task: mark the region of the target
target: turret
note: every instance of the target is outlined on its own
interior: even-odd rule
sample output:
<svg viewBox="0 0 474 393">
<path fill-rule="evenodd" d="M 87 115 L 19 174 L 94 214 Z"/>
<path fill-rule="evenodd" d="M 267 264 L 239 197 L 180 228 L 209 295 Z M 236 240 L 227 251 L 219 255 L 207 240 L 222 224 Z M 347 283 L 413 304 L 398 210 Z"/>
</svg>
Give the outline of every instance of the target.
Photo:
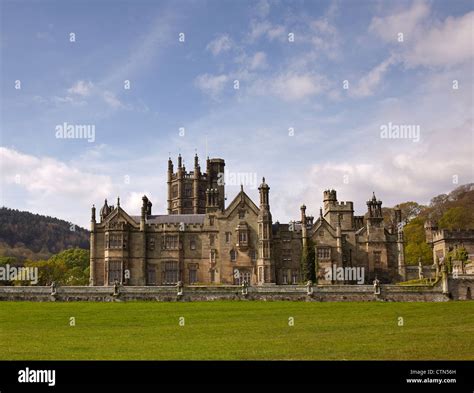
<svg viewBox="0 0 474 393">
<path fill-rule="evenodd" d="M 341 224 L 342 214 L 338 214 L 337 218 L 336 229 L 336 239 L 337 259 L 337 264 L 342 267 L 342 231 Z"/>
<path fill-rule="evenodd" d="M 149 201 L 145 194 L 142 198 L 142 202 L 140 224 L 139 243 L 141 247 L 141 256 L 139 260 L 140 268 L 141 274 L 140 272 L 141 277 L 139 281 L 140 285 L 146 285 L 147 269 L 147 246 L 146 219 L 147 215 L 148 205 Z"/>
<path fill-rule="evenodd" d="M 107 203 L 107 199 L 105 199 L 104 202 L 104 204 L 100 211 L 100 217 L 101 223 L 107 217 L 110 212 L 110 209 Z"/>
<path fill-rule="evenodd" d="M 402 220 L 401 209 L 395 209 L 394 211 L 396 230 L 397 237 L 398 271 L 401 280 L 404 281 L 406 280 L 406 274 L 404 254 L 404 240 Z"/>
<path fill-rule="evenodd" d="M 261 184 L 258 189 L 260 194 L 260 207 L 258 217 L 258 245 L 257 274 L 258 284 L 271 283 L 275 283 L 275 270 L 271 253 L 272 223 L 272 217 L 270 212 L 269 197 L 269 190 L 270 188 L 265 181 L 264 177 Z"/>
<path fill-rule="evenodd" d="M 433 235 L 438 229 L 437 225 L 433 222 L 429 220 L 427 220 L 424 225 L 425 234 L 426 240 L 427 243 L 432 244 L 433 242 Z"/>
<path fill-rule="evenodd" d="M 96 209 L 94 204 L 91 209 L 91 230 L 94 230 L 96 222 Z"/>
<path fill-rule="evenodd" d="M 146 217 L 147 212 L 148 208 L 148 198 L 144 195 L 142 198 L 141 216 L 140 223 L 140 231 L 145 231 Z"/>
<path fill-rule="evenodd" d="M 307 246 L 307 228 L 306 224 L 307 220 L 306 215 L 306 207 L 304 204 L 300 207 L 301 214 L 301 218 L 302 238 L 302 244 L 303 250 L 306 250 Z"/>
<path fill-rule="evenodd" d="M 367 201 L 368 212 L 367 225 L 367 232 L 370 240 L 376 240 L 376 238 L 382 239 L 384 235 L 383 221 L 382 208 L 382 201 L 376 199 L 375 193 L 373 193 L 371 200 Z"/>
<path fill-rule="evenodd" d="M 330 210 L 330 208 L 335 206 L 337 202 L 337 197 L 336 190 L 332 189 L 332 190 L 327 189 L 323 193 L 324 215 L 325 214 Z"/>
<path fill-rule="evenodd" d="M 89 285 L 93 286 L 94 284 L 95 286 L 95 268 L 96 270 L 95 264 L 96 234 L 95 236 L 96 218 L 96 210 L 95 205 L 93 205 L 91 211 L 91 220 L 90 243 L 90 272 Z"/>
<path fill-rule="evenodd" d="M 173 164 L 170 156 L 168 161 L 167 180 L 167 186 L 168 190 L 167 201 L 167 213 L 170 214 L 172 213 L 172 189 L 173 169 Z"/>
<path fill-rule="evenodd" d="M 270 187 L 265 183 L 265 179 L 263 176 L 262 182 L 258 189 L 259 190 L 260 198 L 260 208 L 269 210 L 269 191 Z"/>
<path fill-rule="evenodd" d="M 402 223 L 402 213 L 401 209 L 397 208 L 395 208 L 394 211 L 394 221 L 397 226 Z"/>
<path fill-rule="evenodd" d="M 193 202 L 192 200 L 193 208 L 193 213 L 198 215 L 199 211 L 199 205 L 200 197 L 199 192 L 200 188 L 199 185 L 201 177 L 201 175 L 199 163 L 199 159 L 197 154 L 195 154 L 194 161 L 193 183 Z"/>
<path fill-rule="evenodd" d="M 377 199 L 374 192 L 371 200 L 367 201 L 368 211 L 368 218 L 371 219 L 383 219 L 382 211 L 381 207 L 382 203 L 382 201 L 377 200 Z"/>
</svg>

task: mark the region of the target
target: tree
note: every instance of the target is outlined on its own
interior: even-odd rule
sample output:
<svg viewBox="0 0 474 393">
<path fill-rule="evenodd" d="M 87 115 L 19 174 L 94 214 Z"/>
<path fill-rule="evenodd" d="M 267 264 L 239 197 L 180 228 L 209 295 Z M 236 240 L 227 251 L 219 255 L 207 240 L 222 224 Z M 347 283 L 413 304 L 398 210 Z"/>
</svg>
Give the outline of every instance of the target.
<svg viewBox="0 0 474 393">
<path fill-rule="evenodd" d="M 0 259 L 0 267 L 5 269 L 7 265 L 13 266 L 15 267 L 19 265 L 18 261 L 15 257 L 5 256 L 1 256 Z M 0 280 L 0 285 L 5 286 L 7 286 L 12 285 L 12 281 L 8 280 L 2 280 L 1 282 Z"/>
<path fill-rule="evenodd" d="M 424 227 L 424 221 L 422 217 L 417 217 L 408 223 L 404 228 L 405 250 L 405 263 L 408 265 L 413 265 L 418 264 L 418 261 L 421 257 L 421 261 L 426 264 L 431 264 L 433 263 L 431 247 L 426 242 L 426 237 Z"/>
<path fill-rule="evenodd" d="M 426 209 L 426 206 L 418 204 L 418 203 L 413 201 L 410 201 L 399 204 L 397 207 L 401 210 L 402 215 L 402 219 L 406 222 L 408 222 L 417 217 L 422 212 Z"/>
<path fill-rule="evenodd" d="M 467 261 L 469 259 L 469 255 L 465 247 L 458 247 L 456 250 L 456 259 L 462 261 L 463 263 Z"/>
<path fill-rule="evenodd" d="M 53 281 L 60 285 L 87 285 L 89 281 L 89 250 L 77 249 L 69 249 L 52 256 L 48 261 L 28 262 L 25 266 L 38 268 L 38 285 L 50 285 Z"/>
<path fill-rule="evenodd" d="M 464 207 L 459 206 L 448 209 L 442 216 L 438 223 L 439 229 L 447 229 L 451 230 L 456 229 L 468 229 L 473 226 L 473 213 L 468 209 Z"/>
<path fill-rule="evenodd" d="M 37 285 L 44 286 L 49 286 L 53 281 L 59 284 L 65 284 L 68 270 L 64 262 L 60 261 L 54 261 L 48 260 L 46 261 L 28 261 L 25 263 L 25 267 L 34 268 L 38 268 L 38 281 Z"/>
<path fill-rule="evenodd" d="M 314 284 L 316 281 L 316 274 L 315 259 L 315 255 L 314 244 L 311 239 L 307 239 L 307 247 L 302 250 L 301 264 L 302 270 L 302 278 L 305 282 L 311 280 Z"/>
</svg>

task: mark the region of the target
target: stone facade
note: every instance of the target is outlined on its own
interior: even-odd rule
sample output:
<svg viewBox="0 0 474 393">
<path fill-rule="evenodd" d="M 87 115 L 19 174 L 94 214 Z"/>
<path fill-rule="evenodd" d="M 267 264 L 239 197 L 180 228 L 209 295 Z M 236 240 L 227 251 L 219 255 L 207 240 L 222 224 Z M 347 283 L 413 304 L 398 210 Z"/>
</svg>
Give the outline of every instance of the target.
<svg viewBox="0 0 474 393">
<path fill-rule="evenodd" d="M 224 173 L 225 161 L 219 158 L 207 159 L 206 172 L 202 172 L 196 155 L 193 171 L 187 172 L 179 156 L 176 173 L 171 158 L 168 162 L 168 188 L 167 215 L 152 215 L 152 202 L 144 195 L 140 216 L 131 216 L 121 208 L 119 198 L 115 206 L 109 206 L 106 200 L 100 212 L 99 222 L 96 221 L 96 208 L 92 207 L 91 228 L 91 239 L 90 281 L 92 286 L 109 286 L 117 282 L 123 285 L 136 286 L 175 285 L 179 280 L 186 284 L 215 284 L 240 285 L 244 282 L 254 285 L 288 285 L 304 282 L 302 263 L 303 250 L 315 249 L 317 273 L 319 284 L 341 284 L 354 283 L 351 279 L 328 278 L 327 273 L 334 268 L 363 268 L 364 283 L 370 283 L 376 276 L 384 283 L 404 278 L 403 233 L 396 228 L 386 228 L 383 224 L 381 202 L 374 196 L 367 202 L 368 218 L 354 215 L 353 202 L 338 202 L 335 190 L 324 191 L 324 207 L 316 221 L 306 215 L 306 207 L 302 206 L 299 220 L 284 224 L 273 221 L 270 209 L 269 187 L 264 178 L 259 188 L 259 203 L 258 207 L 242 189 L 226 208 L 225 204 Z M 396 210 L 396 222 L 401 222 L 400 212 Z"/>
<path fill-rule="evenodd" d="M 354 268 L 363 269 L 365 283 L 370 283 L 376 277 L 383 282 L 390 282 L 403 280 L 405 276 L 404 267 L 403 242 L 403 233 L 400 225 L 388 228 L 384 225 L 381 207 L 383 203 L 374 196 L 367 202 L 368 212 L 367 219 L 362 216 L 354 216 L 353 202 L 338 202 L 336 190 L 326 190 L 323 196 L 323 206 L 316 221 L 311 217 L 306 216 L 306 206 L 301 206 L 301 220 L 295 223 L 295 229 L 301 233 L 301 243 L 300 250 L 305 247 L 314 247 L 318 283 L 322 284 L 341 283 L 355 283 L 353 279 L 346 279 L 342 281 L 333 274 L 328 277 L 328 272 L 349 270 Z M 400 210 L 395 210 L 394 220 L 396 224 L 401 224 L 401 214 Z M 306 225 L 302 225 L 303 221 Z"/>
<path fill-rule="evenodd" d="M 474 229 L 464 230 L 454 230 L 440 229 L 430 221 L 425 223 L 425 230 L 427 242 L 431 245 L 433 252 L 433 257 L 434 265 L 438 271 L 440 268 L 440 262 L 446 257 L 448 253 L 462 247 L 467 251 L 468 259 L 466 262 L 458 261 L 453 261 L 453 269 L 460 274 L 474 274 Z"/>
</svg>

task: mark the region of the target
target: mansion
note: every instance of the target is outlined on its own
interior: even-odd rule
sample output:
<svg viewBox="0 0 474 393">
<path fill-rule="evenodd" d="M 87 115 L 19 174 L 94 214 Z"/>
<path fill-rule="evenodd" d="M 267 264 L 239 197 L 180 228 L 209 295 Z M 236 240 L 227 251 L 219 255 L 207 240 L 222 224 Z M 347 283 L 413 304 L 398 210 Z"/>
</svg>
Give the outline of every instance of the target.
<svg viewBox="0 0 474 393">
<path fill-rule="evenodd" d="M 371 283 L 376 276 L 382 282 L 402 281 L 404 277 L 403 234 L 401 230 L 401 210 L 395 210 L 394 224 L 388 227 L 384 224 L 381 202 L 373 195 L 367 203 L 367 216 L 354 216 L 353 202 L 339 202 L 335 190 L 326 190 L 323 195 L 323 205 L 316 220 L 307 214 L 305 205 L 301 206 L 299 219 L 289 223 L 273 222 L 270 205 L 270 188 L 264 177 L 258 189 L 259 193 L 258 205 L 251 200 L 242 188 L 230 204 L 225 207 L 224 160 L 219 158 L 207 159 L 205 172 L 201 170 L 199 160 L 196 154 L 193 171 L 187 172 L 179 155 L 175 172 L 172 160 L 168 159 L 167 188 L 167 214 L 153 214 L 151 201 L 143 195 L 140 216 L 129 215 L 120 205 L 120 199 L 114 207 L 105 201 L 96 220 L 96 208 L 92 206 L 90 244 L 90 285 L 109 286 L 117 282 L 123 285 L 143 286 L 148 285 L 173 285 L 180 281 L 186 284 L 230 284 L 241 285 L 244 281 L 252 285 L 296 284 L 307 281 L 303 255 L 312 254 L 314 274 L 319 284 L 351 284 L 353 280 L 336 281 L 336 277 L 328 277 L 327 273 L 335 268 L 360 268 L 364 273 L 365 283 Z"/>
</svg>

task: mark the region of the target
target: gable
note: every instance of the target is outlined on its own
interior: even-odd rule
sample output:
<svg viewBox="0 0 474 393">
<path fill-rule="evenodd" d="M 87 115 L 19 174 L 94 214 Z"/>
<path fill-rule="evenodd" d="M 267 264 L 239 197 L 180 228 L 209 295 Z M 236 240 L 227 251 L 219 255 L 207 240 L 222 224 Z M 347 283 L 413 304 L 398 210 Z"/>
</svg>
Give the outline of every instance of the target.
<svg viewBox="0 0 474 393">
<path fill-rule="evenodd" d="M 315 241 L 320 241 L 323 239 L 330 239 L 332 240 L 336 238 L 336 234 L 334 228 L 323 218 L 319 218 L 314 225 L 310 235 L 311 239 Z M 324 236 L 321 236 L 321 232 L 324 232 Z"/>
<path fill-rule="evenodd" d="M 227 208 L 223 212 L 224 217 L 228 217 L 232 215 L 235 211 L 245 207 L 252 211 L 255 215 L 259 215 L 259 209 L 243 190 L 233 199 L 233 200 Z"/>
<path fill-rule="evenodd" d="M 102 224 L 106 226 L 110 226 L 121 222 L 125 222 L 129 224 L 130 226 L 135 227 L 139 227 L 139 222 L 136 221 L 130 216 L 120 207 L 118 207 L 111 213 L 106 217 Z"/>
</svg>

